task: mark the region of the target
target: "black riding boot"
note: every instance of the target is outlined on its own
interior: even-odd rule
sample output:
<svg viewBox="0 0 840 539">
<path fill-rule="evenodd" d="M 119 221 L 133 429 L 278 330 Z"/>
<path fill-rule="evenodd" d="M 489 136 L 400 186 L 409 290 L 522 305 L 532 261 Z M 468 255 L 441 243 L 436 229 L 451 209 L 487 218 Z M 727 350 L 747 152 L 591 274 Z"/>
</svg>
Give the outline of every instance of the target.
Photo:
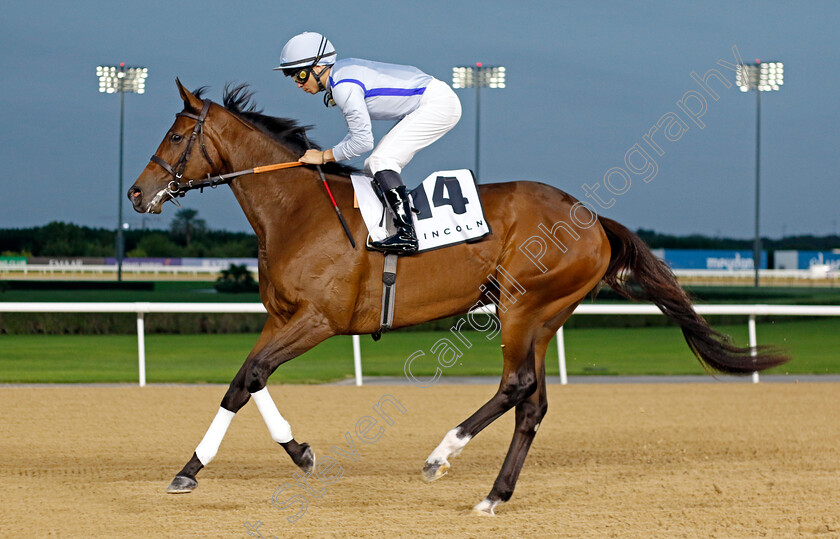
<svg viewBox="0 0 840 539">
<path fill-rule="evenodd" d="M 411 255 L 418 251 L 418 240 L 413 226 L 410 203 L 406 187 L 402 183 L 400 176 L 395 171 L 388 170 L 379 172 L 374 176 L 374 180 L 382 191 L 386 202 L 393 216 L 393 222 L 397 230 L 395 234 L 381 241 L 372 241 L 371 245 L 374 249 L 391 253 Z"/>
</svg>

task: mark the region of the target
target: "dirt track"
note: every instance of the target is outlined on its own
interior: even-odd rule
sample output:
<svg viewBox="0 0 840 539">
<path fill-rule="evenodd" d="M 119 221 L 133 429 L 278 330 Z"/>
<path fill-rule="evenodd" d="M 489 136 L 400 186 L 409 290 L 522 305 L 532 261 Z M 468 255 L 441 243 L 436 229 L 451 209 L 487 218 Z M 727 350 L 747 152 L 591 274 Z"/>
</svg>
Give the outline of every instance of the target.
<svg viewBox="0 0 840 539">
<path fill-rule="evenodd" d="M 365 387 L 269 386 L 282 413 L 291 421 L 297 440 L 310 442 L 322 458 L 332 446 L 348 448 L 345 437 L 384 395 L 391 394 L 407 409 L 403 416 L 387 405 L 394 422 L 374 444 L 355 439 L 358 461 L 335 457 L 344 470 L 342 478 L 324 487 L 320 499 L 308 494 L 307 512 L 293 524 L 286 521 L 301 507 L 294 503 L 282 510 L 271 504 L 272 493 L 284 482 L 294 483 L 294 466 L 271 440 L 254 404 L 247 405 L 234 421 L 215 461 L 198 475 L 199 488 L 189 495 L 167 495 L 163 490 L 189 457 L 212 419 L 225 388 L 217 387 L 0 387 L 0 455 L 0 537 L 248 537 L 244 524 L 260 522 L 262 536 L 392 536 L 745 537 L 840 537 L 840 384 L 583 385 L 549 388 L 549 413 L 541 426 L 511 502 L 500 507 L 496 518 L 473 517 L 468 510 L 489 492 L 512 434 L 512 413 L 505 416 L 474 439 L 453 463 L 449 475 L 430 485 L 418 478 L 422 463 L 447 430 L 466 417 L 494 392 L 491 386 Z M 304 491 L 295 486 L 277 496 L 279 504 Z"/>
</svg>

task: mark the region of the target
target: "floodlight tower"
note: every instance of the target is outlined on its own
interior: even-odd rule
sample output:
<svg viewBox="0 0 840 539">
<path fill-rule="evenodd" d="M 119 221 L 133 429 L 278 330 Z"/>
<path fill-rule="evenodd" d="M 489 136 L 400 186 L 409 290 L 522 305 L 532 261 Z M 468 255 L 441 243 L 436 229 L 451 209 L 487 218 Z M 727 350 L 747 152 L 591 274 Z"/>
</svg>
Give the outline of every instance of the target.
<svg viewBox="0 0 840 539">
<path fill-rule="evenodd" d="M 118 220 L 116 234 L 116 256 L 118 268 L 118 280 L 122 281 L 122 266 L 125 245 L 123 233 L 124 224 L 122 221 L 123 193 L 124 115 L 124 97 L 126 92 L 141 94 L 145 93 L 145 81 L 149 70 L 144 67 L 126 67 L 124 63 L 120 63 L 119 66 L 98 66 L 96 72 L 99 79 L 99 93 L 120 93 L 120 130 L 119 153 L 118 208 Z"/>
<path fill-rule="evenodd" d="M 784 82 L 784 66 L 782 62 L 773 61 L 769 62 L 761 62 L 758 58 L 754 64 L 739 64 L 736 76 L 736 82 L 742 92 L 755 91 L 756 95 L 756 153 L 755 176 L 755 218 L 754 261 L 754 286 L 759 288 L 759 273 L 761 246 L 759 221 L 760 203 L 760 133 L 761 92 L 779 91 Z"/>
<path fill-rule="evenodd" d="M 474 66 L 457 66 L 452 69 L 452 85 L 454 89 L 476 87 L 476 105 L 475 170 L 476 181 L 479 181 L 480 151 L 480 87 L 499 88 L 505 88 L 506 74 L 506 68 L 502 66 L 484 66 L 480 61 Z"/>
</svg>

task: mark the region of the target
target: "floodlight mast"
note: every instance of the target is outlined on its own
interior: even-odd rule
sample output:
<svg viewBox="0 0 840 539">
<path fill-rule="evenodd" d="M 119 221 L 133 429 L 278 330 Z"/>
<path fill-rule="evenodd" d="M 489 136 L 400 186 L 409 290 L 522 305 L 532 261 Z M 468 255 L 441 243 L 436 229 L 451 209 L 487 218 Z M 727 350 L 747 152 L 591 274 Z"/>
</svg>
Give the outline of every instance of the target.
<svg viewBox="0 0 840 539">
<path fill-rule="evenodd" d="M 479 170 L 480 164 L 480 87 L 499 88 L 506 88 L 506 68 L 502 66 L 484 66 L 481 62 L 477 62 L 475 66 L 457 66 L 452 69 L 452 85 L 454 89 L 476 87 L 476 100 L 475 171 L 476 181 L 480 180 Z"/>
<path fill-rule="evenodd" d="M 736 83 L 742 92 L 747 92 L 752 90 L 756 91 L 756 151 L 755 174 L 755 231 L 753 259 L 754 263 L 754 286 L 759 288 L 759 274 L 761 247 L 759 215 L 760 217 L 760 139 L 761 93 L 769 91 L 779 91 L 784 82 L 784 64 L 778 61 L 764 62 L 758 59 L 752 64 L 740 64 L 736 73 Z"/>
<path fill-rule="evenodd" d="M 118 220 L 116 232 L 116 247 L 117 273 L 118 281 L 122 281 L 122 265 L 124 256 L 125 244 L 123 232 L 122 212 L 123 204 L 123 165 L 124 143 L 124 100 L 125 92 L 143 94 L 145 90 L 145 80 L 148 74 L 148 69 L 144 67 L 126 67 L 124 62 L 117 66 L 98 66 L 96 72 L 99 79 L 99 93 L 120 93 L 120 124 L 118 198 Z"/>
</svg>

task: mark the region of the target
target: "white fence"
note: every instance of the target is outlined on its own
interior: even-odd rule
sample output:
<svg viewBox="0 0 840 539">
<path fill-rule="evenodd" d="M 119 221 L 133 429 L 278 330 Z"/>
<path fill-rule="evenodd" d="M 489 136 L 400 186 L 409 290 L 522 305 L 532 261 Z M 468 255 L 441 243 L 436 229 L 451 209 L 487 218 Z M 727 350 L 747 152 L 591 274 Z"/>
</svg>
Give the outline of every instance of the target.
<svg viewBox="0 0 840 539">
<path fill-rule="evenodd" d="M 109 302 L 73 303 L 39 302 L 0 302 L 0 312 L 100 313 L 136 313 L 137 319 L 139 386 L 146 386 L 144 317 L 145 313 L 267 313 L 262 303 L 185 303 Z M 696 305 L 694 310 L 703 315 L 748 315 L 749 343 L 752 348 L 757 345 L 755 317 L 769 315 L 802 316 L 840 316 L 840 306 L 794 305 Z M 617 315 L 637 315 L 662 314 L 655 305 L 629 305 L 580 305 L 575 311 L 576 315 L 598 314 Z M 558 360 L 561 384 L 568 384 L 563 330 L 562 326 L 557 333 Z M 353 347 L 355 380 L 357 387 L 362 385 L 362 367 L 359 335 L 352 335 Z M 753 383 L 759 382 L 758 373 L 753 373 Z M 475 312 L 494 312 L 491 308 Z"/>
</svg>

